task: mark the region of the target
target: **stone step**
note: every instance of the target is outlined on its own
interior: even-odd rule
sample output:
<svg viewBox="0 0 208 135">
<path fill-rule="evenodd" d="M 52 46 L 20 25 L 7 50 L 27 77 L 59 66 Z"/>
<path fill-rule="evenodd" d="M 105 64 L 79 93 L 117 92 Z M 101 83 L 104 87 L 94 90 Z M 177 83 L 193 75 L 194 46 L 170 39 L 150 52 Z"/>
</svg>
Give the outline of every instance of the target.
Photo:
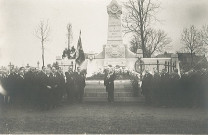
<svg viewBox="0 0 208 135">
<path fill-rule="evenodd" d="M 116 80 L 114 83 L 114 94 L 115 102 L 139 102 L 144 100 L 143 96 L 140 95 L 139 97 L 134 97 L 133 89 L 130 81 L 128 80 Z M 108 95 L 106 91 L 106 87 L 104 85 L 104 81 L 97 81 L 93 80 L 91 81 L 86 81 L 86 85 L 84 93 L 84 101 L 95 102 L 107 102 L 107 95 Z"/>
<path fill-rule="evenodd" d="M 116 102 L 144 102 L 144 97 L 142 96 L 140 97 L 115 97 L 114 100 Z M 104 97 L 85 97 L 84 96 L 83 101 L 88 102 L 107 102 L 108 101 L 106 96 L 106 98 Z"/>
<path fill-rule="evenodd" d="M 86 80 L 86 85 L 91 84 L 96 85 L 94 84 L 99 85 L 104 85 L 104 81 L 103 80 L 97 81 L 99 80 Z M 115 82 L 114 80 L 114 85 L 121 85 L 122 84 L 123 85 L 127 85 L 131 84 L 131 81 L 129 80 L 116 80 Z"/>
<path fill-rule="evenodd" d="M 107 95 L 107 92 L 96 92 L 98 93 L 90 92 L 85 92 L 84 95 L 86 97 L 107 97 L 108 93 Z M 114 97 L 134 97 L 134 96 L 133 92 L 114 92 Z"/>
<path fill-rule="evenodd" d="M 102 92 L 106 92 L 106 91 L 105 87 L 104 89 L 93 89 L 85 88 L 85 92 L 89 92 L 93 93 L 91 92 L 97 93 Z M 133 89 L 114 89 L 114 92 L 133 92 Z"/>
<path fill-rule="evenodd" d="M 94 88 L 99 89 L 103 89 L 107 88 L 103 85 L 86 85 L 85 88 L 92 89 L 96 89 Z M 126 84 L 126 86 L 122 85 L 116 85 L 118 86 L 114 85 L 114 88 L 117 89 L 125 89 L 132 88 L 132 86 L 131 85 L 127 86 Z"/>
<path fill-rule="evenodd" d="M 107 102 L 107 97 L 83 97 L 83 101 L 86 102 Z"/>
</svg>

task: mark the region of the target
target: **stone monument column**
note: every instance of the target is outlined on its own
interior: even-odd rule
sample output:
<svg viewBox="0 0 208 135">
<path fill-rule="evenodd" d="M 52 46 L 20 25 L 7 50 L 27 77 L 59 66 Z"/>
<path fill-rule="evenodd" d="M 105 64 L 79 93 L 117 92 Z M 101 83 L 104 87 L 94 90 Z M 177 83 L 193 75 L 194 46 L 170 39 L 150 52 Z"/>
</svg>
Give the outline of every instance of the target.
<svg viewBox="0 0 208 135">
<path fill-rule="evenodd" d="M 126 62 L 125 55 L 125 47 L 123 43 L 122 34 L 122 27 L 121 20 L 122 10 L 122 6 L 118 4 L 116 0 L 112 0 L 110 4 L 107 6 L 108 20 L 108 29 L 107 44 L 104 49 L 105 51 L 105 59 L 104 66 L 110 65 L 114 66 L 117 65 L 121 66 L 125 66 Z"/>
<path fill-rule="evenodd" d="M 107 44 L 110 45 L 121 45 L 123 44 L 122 37 L 122 26 L 121 21 L 122 7 L 118 4 L 116 0 L 112 0 L 112 1 L 107 7 L 107 11 L 109 16 L 108 19 L 108 35 Z"/>
</svg>

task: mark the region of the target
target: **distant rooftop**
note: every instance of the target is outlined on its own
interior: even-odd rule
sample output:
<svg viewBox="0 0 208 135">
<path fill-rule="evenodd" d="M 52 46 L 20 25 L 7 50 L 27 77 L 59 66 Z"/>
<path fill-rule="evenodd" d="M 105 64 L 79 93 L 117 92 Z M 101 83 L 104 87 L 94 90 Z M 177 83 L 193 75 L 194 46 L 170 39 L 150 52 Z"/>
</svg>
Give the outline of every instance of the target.
<svg viewBox="0 0 208 135">
<path fill-rule="evenodd" d="M 164 54 L 159 54 L 155 57 L 158 58 L 171 58 L 171 55 L 174 53 L 169 53 L 165 52 Z"/>
</svg>

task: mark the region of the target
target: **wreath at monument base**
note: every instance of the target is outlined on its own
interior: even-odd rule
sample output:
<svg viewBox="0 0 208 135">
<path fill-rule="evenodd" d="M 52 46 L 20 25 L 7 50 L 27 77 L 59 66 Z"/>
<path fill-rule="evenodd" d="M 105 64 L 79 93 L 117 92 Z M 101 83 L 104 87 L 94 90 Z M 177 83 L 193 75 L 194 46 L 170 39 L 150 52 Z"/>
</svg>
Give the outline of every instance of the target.
<svg viewBox="0 0 208 135">
<path fill-rule="evenodd" d="M 132 70 L 127 70 L 129 69 L 114 67 L 116 68 L 111 68 L 113 69 L 116 76 L 116 80 L 130 80 L 135 79 L 139 81 L 140 78 L 140 74 Z M 92 76 L 85 78 L 88 80 L 104 80 L 105 74 L 108 69 L 106 68 L 102 69 L 101 69 L 96 72 L 94 72 Z"/>
<path fill-rule="evenodd" d="M 130 80 L 131 82 L 134 94 L 134 96 L 138 96 L 138 93 L 140 88 L 139 84 L 140 78 L 140 74 L 132 70 L 125 69 L 117 67 L 113 68 L 114 71 L 116 76 L 116 80 Z M 100 70 L 92 74 L 94 75 L 91 76 L 86 78 L 86 80 L 104 80 L 105 74 L 107 69 L 100 69 Z"/>
</svg>

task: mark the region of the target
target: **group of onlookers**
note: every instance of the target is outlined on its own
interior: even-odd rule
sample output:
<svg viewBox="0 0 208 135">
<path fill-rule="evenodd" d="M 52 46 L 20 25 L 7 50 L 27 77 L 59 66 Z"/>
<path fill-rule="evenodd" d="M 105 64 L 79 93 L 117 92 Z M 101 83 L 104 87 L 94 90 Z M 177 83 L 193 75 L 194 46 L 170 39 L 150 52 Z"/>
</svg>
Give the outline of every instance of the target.
<svg viewBox="0 0 208 135">
<path fill-rule="evenodd" d="M 68 101 L 73 102 L 82 102 L 85 84 L 85 73 L 81 71 L 79 66 L 76 72 L 72 71 L 74 70 L 70 66 L 68 71 L 64 73 L 61 68 L 51 67 L 44 67 L 43 65 L 42 70 L 38 70 L 34 68 L 27 69 L 23 67 L 18 69 L 13 69 L 9 72 L 0 72 L 0 83 L 4 91 L 0 93 L 0 102 L 6 104 L 33 105 L 43 109 L 48 109 L 56 107 L 60 105 L 63 100 L 65 96 Z"/>
<path fill-rule="evenodd" d="M 26 68 L 22 67 L 18 69 L 18 70 L 14 68 L 9 71 L 11 72 L 0 71 L 0 86 L 5 91 L 0 91 L 0 103 L 9 104 L 32 105 L 41 108 L 46 109 L 53 108 L 59 106 L 64 99 L 70 102 L 82 102 L 84 93 L 86 72 L 81 71 L 79 66 L 74 72 L 72 67 L 69 67 L 68 71 L 64 73 L 61 68 L 51 67 L 44 67 L 43 65 L 42 70 L 38 70 L 34 68 Z M 142 83 L 141 88 L 147 104 L 152 105 L 177 106 L 204 106 L 208 101 L 208 71 L 204 69 L 196 71 L 194 70 L 184 73 L 178 74 L 178 69 L 175 69 L 173 73 L 168 73 L 164 68 L 160 74 L 156 69 L 152 75 L 148 70 L 145 71 L 145 75 L 142 78 Z M 105 71 L 104 84 L 106 87 L 106 92 L 108 92 L 108 102 L 114 102 L 114 81 L 116 78 L 115 72 L 111 69 Z"/>
<path fill-rule="evenodd" d="M 148 71 L 147 70 L 144 76 L 143 76 L 141 89 L 142 87 L 142 93 L 145 97 L 145 99 L 146 103 L 152 105 L 173 106 L 205 106 L 208 100 L 208 71 L 205 69 L 200 70 L 196 71 L 195 70 L 191 70 L 188 72 L 182 72 L 180 76 L 178 73 L 178 69 L 175 69 L 173 73 L 168 73 L 164 68 L 161 73 L 160 73 L 156 71 L 152 74 Z"/>
</svg>

